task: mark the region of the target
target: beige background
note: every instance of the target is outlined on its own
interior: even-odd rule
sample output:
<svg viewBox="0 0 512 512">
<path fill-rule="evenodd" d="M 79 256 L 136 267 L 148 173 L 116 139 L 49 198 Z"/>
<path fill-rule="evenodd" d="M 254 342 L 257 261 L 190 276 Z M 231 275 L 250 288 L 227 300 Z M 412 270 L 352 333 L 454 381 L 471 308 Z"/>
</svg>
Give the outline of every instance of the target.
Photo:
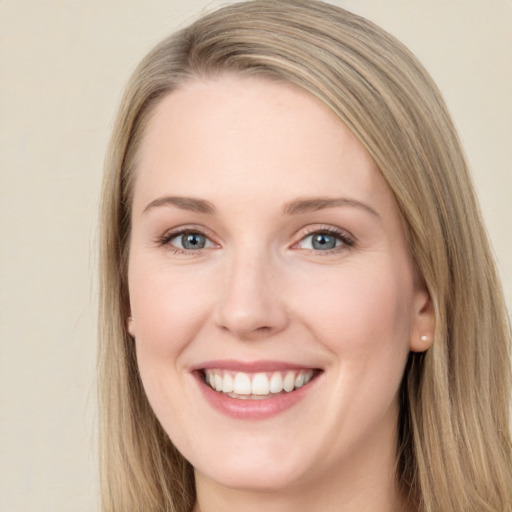
<svg viewBox="0 0 512 512">
<path fill-rule="evenodd" d="M 202 0 L 0 0 L 0 477 L 0 512 L 78 512 L 98 510 L 95 432 L 95 323 L 96 213 L 103 155 L 122 88 L 136 62 L 163 36 L 219 3 Z M 336 3 L 369 17 L 399 37 L 418 55 L 440 85 L 465 144 L 504 281 L 509 307 L 512 303 L 512 176 L 510 151 L 512 144 L 512 0 L 345 0 Z"/>
</svg>

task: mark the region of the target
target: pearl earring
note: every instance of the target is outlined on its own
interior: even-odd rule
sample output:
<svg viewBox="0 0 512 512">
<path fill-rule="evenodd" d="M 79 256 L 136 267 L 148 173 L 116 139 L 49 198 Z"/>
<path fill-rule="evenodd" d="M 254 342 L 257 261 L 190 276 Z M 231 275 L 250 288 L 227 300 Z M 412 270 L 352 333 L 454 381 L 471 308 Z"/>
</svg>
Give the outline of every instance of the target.
<svg viewBox="0 0 512 512">
<path fill-rule="evenodd" d="M 420 337 L 421 341 L 423 342 L 427 342 L 429 340 L 428 336 L 424 335 Z"/>
</svg>

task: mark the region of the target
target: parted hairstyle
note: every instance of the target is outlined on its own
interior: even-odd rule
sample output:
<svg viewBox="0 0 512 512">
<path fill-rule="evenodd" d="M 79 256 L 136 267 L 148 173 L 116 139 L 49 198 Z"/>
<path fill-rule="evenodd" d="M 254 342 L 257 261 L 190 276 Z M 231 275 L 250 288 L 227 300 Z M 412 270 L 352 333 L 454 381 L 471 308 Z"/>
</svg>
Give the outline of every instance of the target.
<svg viewBox="0 0 512 512">
<path fill-rule="evenodd" d="M 311 0 L 258 0 L 233 4 L 209 14 L 164 40 L 144 58 L 129 82 L 119 110 L 106 160 L 101 207 L 99 345 L 100 451 L 103 512 L 191 512 L 195 498 L 193 470 L 171 442 L 153 414 L 139 378 L 134 344 L 126 329 L 129 307 L 127 276 L 134 176 L 137 170 L 137 150 L 152 112 L 164 97 L 195 79 L 230 73 L 258 77 L 298 87 L 321 101 L 351 130 L 373 158 L 394 195 L 402 217 L 414 263 L 431 296 L 435 313 L 435 335 L 431 348 L 425 353 L 410 353 L 400 392 L 400 412 L 397 433 L 397 479 L 412 509 L 422 512 L 512 512 L 512 464 L 509 420 L 510 376 L 510 325 L 497 272 L 459 139 L 438 89 L 416 58 L 396 39 L 367 20 L 335 6 Z"/>
</svg>

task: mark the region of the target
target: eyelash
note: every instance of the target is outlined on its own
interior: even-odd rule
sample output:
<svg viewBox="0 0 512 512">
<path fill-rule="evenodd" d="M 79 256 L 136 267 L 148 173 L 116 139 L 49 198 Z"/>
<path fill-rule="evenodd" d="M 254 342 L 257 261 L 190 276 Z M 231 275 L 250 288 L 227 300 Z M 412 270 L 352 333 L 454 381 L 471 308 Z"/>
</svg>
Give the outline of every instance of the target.
<svg viewBox="0 0 512 512">
<path fill-rule="evenodd" d="M 157 238 L 157 245 L 163 247 L 164 246 L 170 250 L 175 254 L 180 254 L 193 255 L 197 254 L 203 250 L 204 248 L 193 250 L 195 249 L 184 249 L 174 246 L 169 242 L 174 239 L 187 234 L 204 236 L 207 240 L 211 241 L 210 237 L 202 231 L 202 229 L 191 226 L 191 227 L 184 228 L 169 232 L 165 233 L 162 237 Z"/>
<path fill-rule="evenodd" d="M 313 228 L 304 234 L 299 241 L 293 244 L 292 248 L 298 245 L 309 237 L 320 234 L 324 234 L 335 237 L 342 245 L 330 249 L 323 250 L 309 249 L 303 249 L 311 253 L 320 254 L 325 256 L 334 254 L 355 246 L 355 239 L 348 233 L 341 229 L 330 226 L 322 226 Z M 157 245 L 163 247 L 165 246 L 175 254 L 195 255 L 204 250 L 206 248 L 194 249 L 183 249 L 175 246 L 170 243 L 175 238 L 188 234 L 194 234 L 203 236 L 212 243 L 210 237 L 199 228 L 189 227 L 166 233 L 157 239 Z"/>
<path fill-rule="evenodd" d="M 303 249 L 316 255 L 326 256 L 338 253 L 341 251 L 349 249 L 355 246 L 355 241 L 354 237 L 342 229 L 331 226 L 318 226 L 313 228 L 304 234 L 299 241 L 294 244 L 294 247 L 313 235 L 324 234 L 332 236 L 341 242 L 341 245 L 328 250 Z"/>
</svg>

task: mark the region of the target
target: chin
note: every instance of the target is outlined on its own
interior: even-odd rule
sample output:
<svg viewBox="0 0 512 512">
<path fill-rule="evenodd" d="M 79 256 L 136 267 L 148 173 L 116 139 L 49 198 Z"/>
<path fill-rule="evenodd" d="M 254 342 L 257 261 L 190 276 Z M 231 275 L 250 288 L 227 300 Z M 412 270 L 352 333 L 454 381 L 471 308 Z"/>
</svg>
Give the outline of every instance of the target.
<svg viewBox="0 0 512 512">
<path fill-rule="evenodd" d="M 281 464 L 274 463 L 252 463 L 249 461 L 237 461 L 236 464 L 223 465 L 219 467 L 212 468 L 202 473 L 206 478 L 215 481 L 217 484 L 230 489 L 245 492 L 251 492 L 268 493 L 281 492 L 285 489 L 292 488 L 300 484 L 303 473 L 295 468 L 286 467 Z M 196 479 L 201 472 L 200 470 L 196 470 Z"/>
<path fill-rule="evenodd" d="M 300 447 L 304 444 L 289 432 L 285 435 L 275 429 L 272 435 L 254 430 L 250 432 L 233 431 L 228 434 L 216 431 L 214 436 L 196 437 L 196 443 L 183 446 L 185 451 L 184 455 L 191 463 L 195 470 L 196 478 L 202 478 L 226 488 L 242 491 L 276 492 L 300 484 L 315 466 L 315 462 Z"/>
</svg>

